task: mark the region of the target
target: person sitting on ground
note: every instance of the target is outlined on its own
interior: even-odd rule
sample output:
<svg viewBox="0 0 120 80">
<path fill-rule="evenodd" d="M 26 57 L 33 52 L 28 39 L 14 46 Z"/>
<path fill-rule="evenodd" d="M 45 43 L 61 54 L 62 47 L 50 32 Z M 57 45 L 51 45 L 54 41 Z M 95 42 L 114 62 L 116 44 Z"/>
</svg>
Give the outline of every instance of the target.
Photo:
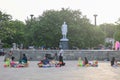
<svg viewBox="0 0 120 80">
<path fill-rule="evenodd" d="M 83 62 L 83 66 L 89 66 L 89 63 L 87 58 L 85 57 Z"/>
<path fill-rule="evenodd" d="M 43 61 L 42 61 L 44 65 L 50 64 L 49 63 L 49 59 L 48 61 L 47 57 L 44 57 Z"/>
<path fill-rule="evenodd" d="M 39 67 L 43 67 L 45 66 L 48 67 L 46 66 L 50 67 L 54 67 L 56 62 L 57 61 L 51 60 L 52 61 L 45 60 L 45 57 L 44 60 L 39 60 L 41 61 L 37 64 L 38 66 Z"/>
<path fill-rule="evenodd" d="M 28 60 L 26 55 L 24 53 L 22 59 L 20 59 L 19 64 L 20 62 L 21 66 L 26 67 L 28 67 Z"/>
<path fill-rule="evenodd" d="M 84 61 L 82 61 L 81 57 L 79 57 L 78 62 L 78 66 L 83 67 L 83 66 L 87 66 L 88 68 L 88 66 L 93 67 L 97 67 L 98 65 L 98 61 L 97 60 L 89 61 L 89 63 L 87 59 L 86 56 Z"/>
<path fill-rule="evenodd" d="M 24 53 L 23 55 L 22 62 L 24 63 L 28 63 L 26 62 L 28 61 L 26 55 Z"/>
<path fill-rule="evenodd" d="M 41 61 L 37 64 L 38 66 L 39 67 L 50 67 L 50 64 L 48 58 L 47 60 L 47 56 L 46 58 L 45 56 L 43 60 L 39 60 Z"/>
<path fill-rule="evenodd" d="M 117 60 L 116 62 L 115 57 L 113 57 L 111 61 L 111 66 L 117 66 Z"/>
<path fill-rule="evenodd" d="M 10 59 L 8 58 L 6 58 L 5 62 L 4 67 L 10 67 Z"/>
<path fill-rule="evenodd" d="M 82 57 L 79 57 L 78 62 L 78 66 L 82 67 L 83 66 L 83 62 L 81 58 Z"/>
<path fill-rule="evenodd" d="M 10 63 L 11 67 L 17 67 L 18 64 L 14 61 L 15 57 L 12 56 Z"/>
<path fill-rule="evenodd" d="M 93 63 L 93 67 L 98 67 L 98 61 L 96 59 Z"/>
<path fill-rule="evenodd" d="M 37 67 L 43 67 L 43 63 L 41 59 L 40 61 L 37 65 L 39 66 Z"/>
</svg>

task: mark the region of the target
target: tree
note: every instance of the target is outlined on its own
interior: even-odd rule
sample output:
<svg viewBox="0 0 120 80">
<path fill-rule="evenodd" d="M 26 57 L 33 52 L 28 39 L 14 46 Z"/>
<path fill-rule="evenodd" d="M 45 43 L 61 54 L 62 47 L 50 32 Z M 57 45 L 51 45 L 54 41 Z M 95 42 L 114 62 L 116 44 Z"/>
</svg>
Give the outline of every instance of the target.
<svg viewBox="0 0 120 80">
<path fill-rule="evenodd" d="M 67 37 L 69 40 L 70 48 L 72 48 L 72 46 L 76 46 L 81 48 L 85 48 L 92 47 L 96 45 L 100 44 L 103 38 L 104 37 L 100 37 L 99 39 L 99 36 L 103 35 L 102 32 L 97 29 L 96 34 L 98 34 L 97 37 L 94 33 L 95 31 L 94 27 L 90 22 L 85 15 L 81 15 L 83 14 L 78 10 L 72 10 L 68 8 L 66 9 L 62 8 L 62 9 L 58 11 L 52 10 L 48 10 L 44 12 L 43 13 L 41 16 L 31 19 L 26 20 L 26 38 L 26 42 L 28 46 L 31 42 L 31 45 L 39 46 L 52 47 L 58 47 L 59 45 L 60 40 L 62 37 L 61 31 L 61 27 L 64 21 L 67 23 L 68 27 L 68 33 Z M 100 39 L 101 41 L 99 41 Z M 93 36 L 94 35 L 94 38 Z M 94 41 L 96 42 L 93 42 Z M 95 43 L 97 44 L 94 44 Z"/>
<path fill-rule="evenodd" d="M 118 30 L 114 35 L 114 37 L 116 41 L 120 41 L 120 30 Z"/>
<path fill-rule="evenodd" d="M 11 47 L 12 45 L 12 43 L 18 43 L 16 44 L 24 43 L 24 30 L 25 24 L 21 21 L 16 20 L 14 21 L 12 20 L 12 16 L 8 14 L 4 13 L 3 14 L 0 10 L 0 38 L 4 44 L 4 47 Z"/>
<path fill-rule="evenodd" d="M 105 24 L 101 24 L 100 27 L 105 34 L 106 34 L 106 38 L 113 38 L 113 36 L 116 31 L 116 27 L 117 28 L 114 24 L 103 23 Z"/>
<path fill-rule="evenodd" d="M 9 21 L 8 24 L 9 27 L 12 32 L 13 33 L 10 33 L 7 37 L 3 39 L 3 41 L 6 45 L 3 46 L 12 45 L 12 43 L 16 43 L 20 45 L 22 42 L 23 44 L 25 39 L 24 38 L 24 28 L 25 26 L 23 22 L 16 20 L 14 21 Z"/>
<path fill-rule="evenodd" d="M 10 15 L 3 13 L 0 11 L 0 39 L 2 40 L 7 37 L 12 35 L 9 34 L 12 34 L 12 31 L 9 26 L 9 23 L 8 23 L 12 18 Z"/>
<path fill-rule="evenodd" d="M 116 26 L 117 29 L 114 34 L 114 38 L 116 41 L 120 41 L 120 17 L 117 22 L 115 23 L 117 23 Z"/>
</svg>

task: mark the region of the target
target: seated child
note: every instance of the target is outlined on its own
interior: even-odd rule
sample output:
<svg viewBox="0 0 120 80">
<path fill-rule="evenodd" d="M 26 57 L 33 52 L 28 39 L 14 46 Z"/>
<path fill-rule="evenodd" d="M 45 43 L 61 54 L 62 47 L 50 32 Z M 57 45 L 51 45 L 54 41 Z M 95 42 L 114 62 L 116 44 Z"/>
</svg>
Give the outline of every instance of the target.
<svg viewBox="0 0 120 80">
<path fill-rule="evenodd" d="M 10 62 L 10 66 L 13 67 L 17 67 L 18 64 L 14 61 L 15 57 L 12 57 Z"/>
<path fill-rule="evenodd" d="M 43 62 L 41 61 L 37 64 L 38 66 L 39 67 L 43 67 Z"/>
<path fill-rule="evenodd" d="M 10 59 L 8 58 L 6 58 L 5 62 L 4 67 L 10 67 Z"/>
<path fill-rule="evenodd" d="M 78 66 L 82 67 L 83 66 L 83 62 L 81 58 L 82 57 L 79 57 L 78 62 Z"/>
</svg>

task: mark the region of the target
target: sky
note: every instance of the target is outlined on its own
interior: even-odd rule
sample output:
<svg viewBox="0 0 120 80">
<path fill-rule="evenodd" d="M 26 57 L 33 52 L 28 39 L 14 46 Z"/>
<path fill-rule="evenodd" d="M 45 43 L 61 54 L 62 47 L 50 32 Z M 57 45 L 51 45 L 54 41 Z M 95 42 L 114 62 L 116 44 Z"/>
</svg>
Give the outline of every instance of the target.
<svg viewBox="0 0 120 80">
<path fill-rule="evenodd" d="M 90 21 L 93 25 L 94 23 L 94 16 L 92 15 L 97 14 L 98 16 L 96 18 L 98 26 L 99 24 L 108 23 L 115 23 L 120 17 L 120 10 L 119 12 L 120 4 L 120 0 L 0 0 L 0 10 L 5 13 L 9 14 L 13 17 L 14 21 L 16 19 L 23 21 L 24 21 L 28 18 L 26 17 L 30 18 L 31 13 L 32 14 L 36 17 L 37 17 L 43 13 L 44 11 L 53 9 L 56 10 L 61 10 L 61 8 L 69 8 L 73 10 L 80 10 L 82 13 L 82 15 L 86 15 L 89 20 L 90 18 Z"/>
</svg>

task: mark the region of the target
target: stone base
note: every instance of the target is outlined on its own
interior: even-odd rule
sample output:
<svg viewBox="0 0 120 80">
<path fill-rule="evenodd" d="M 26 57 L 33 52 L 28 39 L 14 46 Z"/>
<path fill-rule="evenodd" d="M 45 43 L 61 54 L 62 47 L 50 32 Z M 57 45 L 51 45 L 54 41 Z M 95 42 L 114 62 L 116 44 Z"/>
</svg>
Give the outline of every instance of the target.
<svg viewBox="0 0 120 80">
<path fill-rule="evenodd" d="M 66 50 L 69 49 L 68 42 L 70 40 L 66 39 L 60 39 L 60 44 L 62 49 Z"/>
</svg>

